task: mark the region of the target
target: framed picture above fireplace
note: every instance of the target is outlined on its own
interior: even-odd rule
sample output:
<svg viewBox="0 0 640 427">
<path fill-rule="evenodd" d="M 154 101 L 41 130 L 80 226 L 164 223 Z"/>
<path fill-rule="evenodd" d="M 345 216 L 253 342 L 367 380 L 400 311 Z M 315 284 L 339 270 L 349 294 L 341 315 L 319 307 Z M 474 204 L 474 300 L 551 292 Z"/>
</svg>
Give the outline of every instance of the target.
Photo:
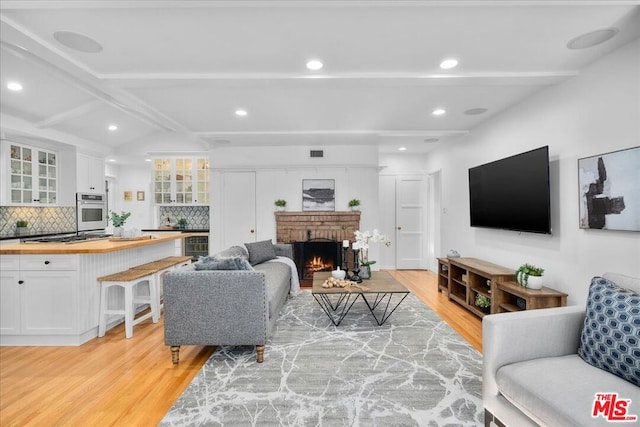
<svg viewBox="0 0 640 427">
<path fill-rule="evenodd" d="M 335 180 L 331 179 L 303 179 L 302 188 L 302 194 L 303 198 L 302 203 L 302 211 L 335 211 Z"/>
</svg>

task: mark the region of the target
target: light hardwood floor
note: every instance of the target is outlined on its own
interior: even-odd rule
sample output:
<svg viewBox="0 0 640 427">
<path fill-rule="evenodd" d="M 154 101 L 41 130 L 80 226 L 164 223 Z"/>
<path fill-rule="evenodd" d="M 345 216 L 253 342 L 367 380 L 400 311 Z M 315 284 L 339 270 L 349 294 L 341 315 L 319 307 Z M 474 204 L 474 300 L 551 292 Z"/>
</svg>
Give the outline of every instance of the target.
<svg viewBox="0 0 640 427">
<path fill-rule="evenodd" d="M 134 426 L 156 426 L 212 353 L 213 347 L 185 346 L 181 349 L 179 366 L 171 363 L 170 350 L 163 345 L 163 321 L 153 325 L 150 320 L 134 327 L 134 336 L 130 339 L 124 339 L 124 326 L 120 325 L 108 331 L 104 338 L 94 339 L 79 347 L 0 347 L 0 426 L 104 426 L 111 425 Z M 437 278 L 435 273 L 419 270 L 398 270 L 390 272 L 437 313 L 472 345 L 481 352 L 481 320 L 437 292 Z"/>
</svg>

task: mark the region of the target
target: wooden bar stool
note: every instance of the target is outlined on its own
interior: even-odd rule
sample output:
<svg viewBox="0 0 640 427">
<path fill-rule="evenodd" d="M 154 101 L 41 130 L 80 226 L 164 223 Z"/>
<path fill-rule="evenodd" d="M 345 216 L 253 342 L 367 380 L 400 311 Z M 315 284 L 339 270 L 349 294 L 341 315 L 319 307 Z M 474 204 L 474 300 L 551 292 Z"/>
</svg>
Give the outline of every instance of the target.
<svg viewBox="0 0 640 427">
<path fill-rule="evenodd" d="M 156 298 L 159 309 L 162 310 L 163 306 L 161 301 L 162 287 L 162 277 L 166 272 L 191 264 L 192 260 L 190 256 L 170 256 L 157 261 L 150 262 L 130 268 L 133 270 L 144 270 L 154 274 L 156 282 Z"/>
<path fill-rule="evenodd" d="M 159 320 L 160 311 L 158 303 L 158 293 L 156 279 L 153 273 L 146 270 L 135 270 L 131 269 L 129 270 L 101 277 L 97 279 L 101 284 L 101 295 L 99 317 L 98 336 L 103 337 L 106 331 L 107 315 L 117 314 L 124 315 L 125 321 L 125 332 L 126 338 L 130 338 L 133 334 L 133 326 L 151 317 L 153 322 L 157 323 Z M 118 286 L 124 288 L 124 309 L 109 309 L 107 297 L 109 287 Z M 148 304 L 150 305 L 150 312 L 135 319 L 135 308 L 136 304 Z M 134 286 L 147 282 L 149 289 L 149 296 L 138 295 L 134 295 Z"/>
</svg>

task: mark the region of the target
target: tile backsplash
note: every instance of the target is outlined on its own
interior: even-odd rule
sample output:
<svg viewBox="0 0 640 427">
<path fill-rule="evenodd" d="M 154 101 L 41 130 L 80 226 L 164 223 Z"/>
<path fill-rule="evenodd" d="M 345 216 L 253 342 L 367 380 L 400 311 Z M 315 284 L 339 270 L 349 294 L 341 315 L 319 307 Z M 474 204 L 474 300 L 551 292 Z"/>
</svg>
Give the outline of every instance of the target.
<svg viewBox="0 0 640 427">
<path fill-rule="evenodd" d="M 173 225 L 177 225 L 177 221 L 182 218 L 187 219 L 187 228 L 194 229 L 209 229 L 209 206 L 160 206 L 159 212 L 160 218 L 159 224 L 162 226 L 170 224 Z"/>
<path fill-rule="evenodd" d="M 28 222 L 27 229 L 28 234 L 36 234 L 59 233 L 74 232 L 76 228 L 76 207 L 20 207 L 0 206 L 0 237 L 10 237 L 16 235 L 16 221 L 23 220 Z"/>
</svg>

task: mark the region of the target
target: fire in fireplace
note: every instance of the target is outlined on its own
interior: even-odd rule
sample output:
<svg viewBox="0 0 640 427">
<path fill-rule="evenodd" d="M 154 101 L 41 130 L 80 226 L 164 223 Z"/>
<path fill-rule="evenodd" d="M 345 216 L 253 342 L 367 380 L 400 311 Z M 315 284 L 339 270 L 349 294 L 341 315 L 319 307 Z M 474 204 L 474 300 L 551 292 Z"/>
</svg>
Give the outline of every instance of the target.
<svg viewBox="0 0 640 427">
<path fill-rule="evenodd" d="M 333 271 L 340 263 L 340 258 L 341 243 L 333 240 L 321 239 L 314 239 L 303 242 L 294 242 L 294 257 L 301 280 L 307 280 L 312 279 L 315 272 L 324 271 Z"/>
<path fill-rule="evenodd" d="M 331 271 L 335 269 L 334 263 L 330 260 L 325 260 L 320 256 L 315 256 L 307 262 L 305 266 L 306 271 L 313 273 L 313 272 L 324 271 Z"/>
</svg>

